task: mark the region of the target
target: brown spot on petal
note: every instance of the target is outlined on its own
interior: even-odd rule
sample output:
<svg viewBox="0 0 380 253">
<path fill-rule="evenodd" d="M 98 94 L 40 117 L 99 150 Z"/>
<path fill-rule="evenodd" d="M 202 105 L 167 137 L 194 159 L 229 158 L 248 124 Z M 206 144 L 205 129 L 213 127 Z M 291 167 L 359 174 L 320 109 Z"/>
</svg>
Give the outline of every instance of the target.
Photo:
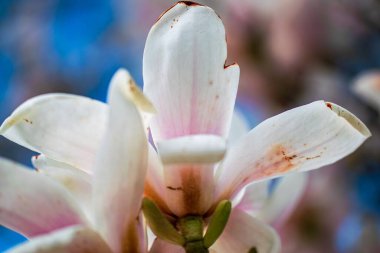
<svg viewBox="0 0 380 253">
<path fill-rule="evenodd" d="M 225 63 L 224 68 L 225 69 L 226 69 L 233 66 L 238 66 L 238 65 L 235 61 L 234 63 L 227 65 Z"/>
<path fill-rule="evenodd" d="M 27 123 L 29 124 L 33 124 L 33 121 L 32 121 L 28 119 L 24 118 L 23 120 Z"/>
<path fill-rule="evenodd" d="M 180 4 L 184 4 L 188 6 L 204 6 L 202 5 L 194 2 L 188 1 L 181 1 L 177 3 Z"/>
<path fill-rule="evenodd" d="M 320 155 L 316 155 L 318 156 L 310 157 L 306 157 L 306 160 L 310 160 L 314 159 L 319 158 L 322 156 Z"/>
<path fill-rule="evenodd" d="M 200 207 L 201 191 L 200 187 L 199 176 L 196 171 L 190 169 L 188 170 L 184 170 L 184 171 L 181 176 L 182 184 L 183 197 L 184 207 L 188 214 L 198 214 Z"/>
<path fill-rule="evenodd" d="M 326 105 L 331 111 L 332 109 L 332 104 L 327 102 L 326 101 Z"/>
<path fill-rule="evenodd" d="M 294 168 L 295 166 L 292 161 L 293 159 L 297 158 L 297 154 L 288 154 L 290 153 L 284 146 L 280 145 L 275 145 L 270 149 L 260 161 L 255 164 L 256 169 L 252 176 L 253 178 L 257 179 L 265 177 L 268 177 L 286 172 Z"/>
<path fill-rule="evenodd" d="M 181 191 L 182 189 L 182 187 L 177 187 L 167 186 L 166 188 L 170 190 L 177 191 Z"/>
<path fill-rule="evenodd" d="M 159 22 L 162 17 L 173 8 L 179 4 L 183 4 L 187 6 L 203 6 L 203 5 L 189 1 L 181 1 L 179 2 L 168 9 L 162 13 L 156 21 L 155 23 Z"/>
</svg>

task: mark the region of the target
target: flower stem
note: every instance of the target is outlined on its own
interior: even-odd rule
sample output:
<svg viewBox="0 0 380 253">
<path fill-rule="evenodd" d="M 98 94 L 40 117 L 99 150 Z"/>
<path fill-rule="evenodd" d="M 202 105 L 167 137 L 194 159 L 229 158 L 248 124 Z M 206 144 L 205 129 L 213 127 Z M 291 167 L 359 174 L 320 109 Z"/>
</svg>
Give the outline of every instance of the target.
<svg viewBox="0 0 380 253">
<path fill-rule="evenodd" d="M 180 219 L 179 218 L 178 225 L 179 229 L 184 237 L 186 242 L 185 241 L 184 248 L 186 252 L 187 253 L 209 253 L 208 249 L 204 246 L 203 233 L 203 221 L 202 217 L 198 216 L 187 216 Z"/>
</svg>

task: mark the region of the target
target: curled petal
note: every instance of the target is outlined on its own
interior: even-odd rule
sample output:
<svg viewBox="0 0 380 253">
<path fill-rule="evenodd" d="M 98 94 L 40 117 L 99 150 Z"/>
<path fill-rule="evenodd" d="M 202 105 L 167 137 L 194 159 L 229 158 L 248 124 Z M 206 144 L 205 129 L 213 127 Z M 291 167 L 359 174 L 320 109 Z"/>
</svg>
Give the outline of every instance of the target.
<svg viewBox="0 0 380 253">
<path fill-rule="evenodd" d="M 331 164 L 353 152 L 370 136 L 370 132 L 364 124 L 352 114 L 338 105 L 322 101 L 318 101 L 313 103 L 290 110 L 267 120 L 261 123 L 229 150 L 220 168 L 220 176 L 218 180 L 217 196 L 222 200 L 232 196 L 250 182 L 273 178 L 295 171 L 305 171 Z"/>
<path fill-rule="evenodd" d="M 8 139 L 34 151 L 44 154 L 50 158 L 59 161 L 64 162 L 78 168 L 89 171 L 94 161 L 95 153 L 100 141 L 100 137 L 104 131 L 107 109 L 106 105 L 100 102 L 83 97 L 73 95 L 61 94 L 48 94 L 35 97 L 27 101 L 21 105 L 5 120 L 0 129 L 0 133 Z"/>
<path fill-rule="evenodd" d="M 50 252 L 59 253 L 83 253 L 87 252 L 98 253 L 112 253 L 109 247 L 99 235 L 99 234 L 92 230 L 88 228 L 80 226 L 73 226 L 58 231 L 34 238 L 30 241 L 11 249 L 6 253 L 52 253 Z"/>
<path fill-rule="evenodd" d="M 213 135 L 192 135 L 190 136 L 186 136 L 164 141 L 157 143 L 157 148 L 161 159 L 164 164 L 183 164 L 187 163 L 191 164 L 198 163 L 214 163 L 218 162 L 222 160 L 225 154 L 226 150 L 226 144 L 223 138 Z"/>
<path fill-rule="evenodd" d="M 219 253 L 244 252 L 255 252 L 250 250 L 256 249 L 256 252 L 270 253 L 279 253 L 281 246 L 280 239 L 275 230 L 265 224 L 261 221 L 247 214 L 240 210 L 235 208 L 232 213 L 225 229 L 221 236 L 211 248 Z"/>
<path fill-rule="evenodd" d="M 240 68 L 236 65 L 224 66 L 227 54 L 225 29 L 219 17 L 211 8 L 184 1 L 180 2 L 163 14 L 152 28 L 148 36 L 145 48 L 143 61 L 144 91 L 156 107 L 158 114 L 152 120 L 151 129 L 154 140 L 168 139 L 181 136 L 197 134 L 212 134 L 226 137 L 229 129 L 236 96 Z"/>
<path fill-rule="evenodd" d="M 75 200 L 62 186 L 52 180 L 13 162 L 0 158 L 0 224 L 1 224 L 28 237 L 36 236 L 42 234 L 68 226 L 79 224 L 86 224 L 87 222 Z"/>
<path fill-rule="evenodd" d="M 147 167 L 148 151 L 148 144 L 143 123 L 139 112 L 130 93 L 130 86 L 125 82 L 126 78 L 129 74 L 124 70 L 118 70 L 112 79 L 109 91 L 109 117 L 107 127 L 101 147 L 98 154 L 94 172 L 94 206 L 96 226 L 108 243 L 114 252 L 143 252 L 145 247 L 144 242 L 145 238 L 141 237 L 142 225 L 141 221 L 136 219 L 139 215 L 144 187 L 144 181 Z"/>
</svg>

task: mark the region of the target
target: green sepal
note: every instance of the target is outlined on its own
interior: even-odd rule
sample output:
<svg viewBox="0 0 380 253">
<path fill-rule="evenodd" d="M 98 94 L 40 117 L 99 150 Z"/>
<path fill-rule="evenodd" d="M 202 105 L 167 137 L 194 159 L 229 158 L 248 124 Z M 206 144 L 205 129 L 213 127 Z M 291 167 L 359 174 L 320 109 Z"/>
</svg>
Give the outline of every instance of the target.
<svg viewBox="0 0 380 253">
<path fill-rule="evenodd" d="M 147 198 L 144 198 L 142 202 L 142 210 L 145 217 L 150 228 L 155 235 L 159 238 L 170 243 L 183 246 L 185 243 L 185 239 L 174 227 L 167 219 L 154 202 Z"/>
<path fill-rule="evenodd" d="M 232 206 L 231 202 L 227 200 L 222 200 L 224 201 L 219 202 L 212 216 L 207 229 L 206 233 L 204 237 L 204 246 L 207 248 L 211 247 L 219 237 L 222 233 L 228 221 L 231 211 Z"/>
</svg>

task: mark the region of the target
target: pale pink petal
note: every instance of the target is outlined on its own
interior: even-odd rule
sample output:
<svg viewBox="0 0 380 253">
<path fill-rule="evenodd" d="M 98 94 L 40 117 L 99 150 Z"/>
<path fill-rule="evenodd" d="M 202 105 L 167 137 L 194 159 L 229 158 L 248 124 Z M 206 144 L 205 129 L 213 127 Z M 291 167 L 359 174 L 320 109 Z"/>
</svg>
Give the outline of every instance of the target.
<svg viewBox="0 0 380 253">
<path fill-rule="evenodd" d="M 280 181 L 273 192 L 267 200 L 264 206 L 256 213 L 257 217 L 267 223 L 278 225 L 287 219 L 292 212 L 296 207 L 300 199 L 303 195 L 305 189 L 307 185 L 307 177 L 306 173 L 293 173 L 285 176 L 279 180 Z"/>
<path fill-rule="evenodd" d="M 59 230 L 55 232 L 34 238 L 30 241 L 20 245 L 7 251 L 7 253 L 90 253 L 112 253 L 110 249 L 98 233 L 88 228 L 80 226 L 74 226 Z"/>
<path fill-rule="evenodd" d="M 84 170 L 89 171 L 93 163 L 96 150 L 99 146 L 100 136 L 104 133 L 107 107 L 103 103 L 83 97 L 73 95 L 61 94 L 48 94 L 35 97 L 27 101 L 21 105 L 5 120 L 0 129 L 0 133 L 8 139 L 34 151 L 44 154 L 50 158 L 63 162 Z"/>
<path fill-rule="evenodd" d="M 373 71 L 369 72 L 366 72 L 360 75 L 356 80 L 353 87 L 354 92 L 367 102 L 369 104 L 373 106 L 378 110 L 380 111 L 380 71 Z"/>
<path fill-rule="evenodd" d="M 156 238 L 150 250 L 149 249 L 149 253 L 185 253 L 185 250 L 180 246 L 168 243 L 168 242 Z"/>
<path fill-rule="evenodd" d="M 154 104 L 158 113 L 151 121 L 151 129 L 154 140 L 158 140 L 194 134 L 210 134 L 226 136 L 229 130 L 236 95 L 239 76 L 239 68 L 236 64 L 226 67 L 225 62 L 227 56 L 226 35 L 222 21 L 214 11 L 208 7 L 186 2 L 180 2 L 163 14 L 152 28 L 148 36 L 145 48 L 143 61 L 144 91 Z"/>
<path fill-rule="evenodd" d="M 92 205 L 92 176 L 83 171 L 61 162 L 59 162 L 48 158 L 44 155 L 33 156 L 32 161 L 33 165 L 37 170 L 39 174 L 46 176 L 58 182 L 66 188 L 76 199 L 89 219 L 92 219 L 93 208 Z"/>
<path fill-rule="evenodd" d="M 165 189 L 163 169 L 163 165 L 157 153 L 151 145 L 149 146 L 148 168 L 145 182 L 144 191 L 144 195 L 148 197 L 153 200 L 159 206 L 161 210 L 167 213 L 170 213 L 170 210 L 167 205 L 165 201 Z"/>
<path fill-rule="evenodd" d="M 229 198 L 246 185 L 251 182 L 277 177 L 293 171 L 304 171 L 318 168 L 335 162 L 353 152 L 370 136 L 370 132 L 361 121 L 345 109 L 334 104 L 322 101 L 318 101 L 313 103 L 290 110 L 267 120 L 260 124 L 228 151 L 226 157 L 221 165 L 217 188 L 217 195 L 219 199 Z"/>
<path fill-rule="evenodd" d="M 270 180 L 251 184 L 246 187 L 241 191 L 240 191 L 238 195 L 234 200 L 241 194 L 243 195 L 237 200 L 239 200 L 236 207 L 244 211 L 249 214 L 256 215 L 266 203 L 268 201 L 269 195 L 269 188 Z"/>
<path fill-rule="evenodd" d="M 38 174 L 38 173 L 13 162 L 0 158 L 0 224 L 1 224 L 26 236 L 30 237 L 42 234 L 71 225 L 87 223 L 80 209 L 75 200 L 61 185 L 47 177 Z"/>
<path fill-rule="evenodd" d="M 129 74 L 124 70 L 118 70 L 111 81 L 108 100 L 110 105 L 107 129 L 100 149 L 98 154 L 94 172 L 94 202 L 96 226 L 108 243 L 114 252 L 144 252 L 144 247 L 141 242 L 145 240 L 140 235 L 142 225 L 140 220 L 135 218 L 139 215 L 144 186 L 144 181 L 146 173 L 148 156 L 148 144 L 143 123 L 139 112 L 134 103 L 135 101 L 129 85 L 124 81 Z"/>
<path fill-rule="evenodd" d="M 225 140 L 219 136 L 207 135 L 191 135 L 163 141 L 157 143 L 158 152 L 164 164 L 165 192 L 166 203 L 172 212 L 179 217 L 189 214 L 197 214 L 202 215 L 207 211 L 212 203 L 214 196 L 214 164 L 218 162 L 223 158 L 226 151 L 226 147 Z"/>
<path fill-rule="evenodd" d="M 219 253 L 225 253 L 240 252 L 244 253 L 249 252 L 254 247 L 258 253 L 280 253 L 281 244 L 280 239 L 275 230 L 270 227 L 258 219 L 254 218 L 240 210 L 235 208 L 232 212 L 226 227 L 221 236 L 211 248 Z"/>
</svg>

